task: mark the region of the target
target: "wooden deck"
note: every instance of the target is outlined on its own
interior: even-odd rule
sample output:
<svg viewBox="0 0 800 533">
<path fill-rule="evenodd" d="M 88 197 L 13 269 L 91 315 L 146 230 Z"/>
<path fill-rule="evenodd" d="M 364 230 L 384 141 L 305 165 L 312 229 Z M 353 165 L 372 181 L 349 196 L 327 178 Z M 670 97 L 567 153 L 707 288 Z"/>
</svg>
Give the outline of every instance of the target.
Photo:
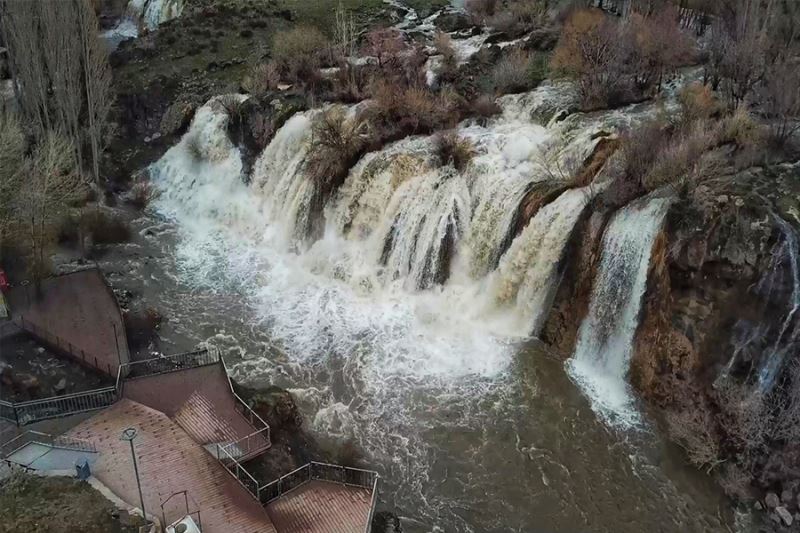
<svg viewBox="0 0 800 533">
<path fill-rule="evenodd" d="M 222 467 L 220 463 L 178 425 L 163 413 L 128 399 L 123 399 L 113 406 L 92 417 L 69 432 L 70 436 L 92 440 L 100 453 L 92 470 L 93 474 L 128 504 L 139 507 L 139 498 L 134 476 L 129 443 L 120 439 L 122 431 L 131 426 L 139 432 L 134 442 L 147 513 L 159 515 L 161 503 L 174 493 L 186 490 L 200 512 L 204 533 L 270 533 L 277 532 L 266 512 L 250 494 Z M 165 511 L 168 524 L 181 516 L 184 510 L 176 506 Z"/>
<path fill-rule="evenodd" d="M 316 480 L 305 484 L 268 505 L 267 511 L 279 533 L 364 533 L 369 519 L 371 504 L 371 493 L 369 489 L 347 486 L 336 483 Z"/>
<path fill-rule="evenodd" d="M 89 269 L 43 280 L 38 291 L 33 285 L 19 286 L 12 289 L 9 298 L 13 321 L 43 342 L 89 366 L 96 368 L 116 378 L 119 364 L 128 362 L 130 358 L 123 319 L 116 298 L 99 270 Z"/>
<path fill-rule="evenodd" d="M 227 443 L 241 439 L 258 431 L 241 414 L 237 409 L 228 378 L 221 364 L 215 364 L 126 381 L 123 394 L 127 398 L 162 412 L 183 428 L 193 440 L 201 444 Z M 269 440 L 264 436 L 259 438 L 260 445 L 255 446 L 246 456 L 250 457 L 269 448 Z"/>
</svg>

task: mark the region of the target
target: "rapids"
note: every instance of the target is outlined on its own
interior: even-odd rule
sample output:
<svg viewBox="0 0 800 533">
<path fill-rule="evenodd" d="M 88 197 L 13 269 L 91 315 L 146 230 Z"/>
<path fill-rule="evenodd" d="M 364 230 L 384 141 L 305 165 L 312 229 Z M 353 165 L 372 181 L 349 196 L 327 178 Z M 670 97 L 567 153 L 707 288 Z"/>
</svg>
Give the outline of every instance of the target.
<svg viewBox="0 0 800 533">
<path fill-rule="evenodd" d="M 146 288 L 142 292 L 170 317 L 161 334 L 177 349 L 210 342 L 223 350 L 234 378 L 252 387 L 281 386 L 291 388 L 318 438 L 333 449 L 351 441 L 382 477 L 381 502 L 401 515 L 407 531 L 717 531 L 730 521 L 718 493 L 650 432 L 623 433 L 594 415 L 598 390 L 576 388 L 560 362 L 550 358 L 534 338 L 560 282 L 563 254 L 574 226 L 599 186 L 567 189 L 540 210 L 517 235 L 508 231 L 522 195 L 539 183 L 567 186 L 565 173 L 592 152 L 598 132 L 633 122 L 656 111 L 640 105 L 606 114 L 549 120 L 568 105 L 569 93 L 548 82 L 532 93 L 500 99 L 504 113 L 484 126 L 467 121 L 457 131 L 472 141 L 478 154 L 463 172 L 437 164 L 431 137 L 410 137 L 362 157 L 324 209 L 324 229 L 318 239 L 306 234 L 314 194 L 304 172 L 316 110 L 290 118 L 260 156 L 249 179 L 243 175 L 241 156 L 226 134 L 228 118 L 216 98 L 199 109 L 185 137 L 149 169 L 159 194 L 151 206 L 160 221 L 140 220 L 142 238 L 153 260 L 133 262 Z M 619 325 L 599 308 L 593 311 L 611 329 L 627 334 L 642 292 L 641 268 L 645 268 L 652 235 L 668 204 L 654 199 L 645 206 L 632 206 L 617 215 L 605 237 L 604 266 L 620 246 L 619 268 L 605 267 L 625 298 Z M 600 365 L 590 351 L 604 336 L 582 331 L 583 345 L 575 359 Z M 606 367 L 623 380 L 624 349 Z M 595 300 L 614 297 L 599 288 Z"/>
</svg>

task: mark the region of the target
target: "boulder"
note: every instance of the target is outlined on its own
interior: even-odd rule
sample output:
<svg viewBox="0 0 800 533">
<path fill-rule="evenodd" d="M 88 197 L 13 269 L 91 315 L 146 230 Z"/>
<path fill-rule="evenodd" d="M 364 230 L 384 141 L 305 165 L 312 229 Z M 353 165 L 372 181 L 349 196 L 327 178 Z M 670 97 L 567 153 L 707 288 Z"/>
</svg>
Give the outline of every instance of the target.
<svg viewBox="0 0 800 533">
<path fill-rule="evenodd" d="M 787 526 L 791 526 L 794 519 L 792 515 L 785 506 L 779 506 L 775 508 L 775 512 L 783 523 Z"/>
<path fill-rule="evenodd" d="M 182 133 L 189 125 L 196 109 L 196 105 L 188 102 L 176 102 L 168 107 L 161 120 L 160 127 L 160 135 L 167 136 Z"/>
<path fill-rule="evenodd" d="M 371 531 L 378 533 L 402 533 L 402 526 L 398 516 L 394 513 L 386 511 L 382 511 L 375 514 L 373 518 Z"/>
<path fill-rule="evenodd" d="M 788 505 L 791 504 L 794 500 L 794 496 L 792 491 L 788 489 L 782 491 L 781 496 L 781 502 Z"/>
<path fill-rule="evenodd" d="M 768 509 L 774 509 L 780 505 L 780 500 L 776 493 L 772 492 L 768 492 L 765 498 L 765 503 Z"/>
<path fill-rule="evenodd" d="M 54 385 L 53 389 L 55 394 L 57 395 L 61 395 L 65 393 L 66 391 L 67 385 L 67 381 L 65 377 L 63 377 Z"/>
<path fill-rule="evenodd" d="M 254 398 L 253 410 L 267 422 L 272 428 L 290 430 L 297 430 L 301 428 L 303 421 L 303 417 L 298 408 L 292 395 L 287 391 L 277 387 L 273 387 L 265 392 L 257 394 Z"/>
</svg>

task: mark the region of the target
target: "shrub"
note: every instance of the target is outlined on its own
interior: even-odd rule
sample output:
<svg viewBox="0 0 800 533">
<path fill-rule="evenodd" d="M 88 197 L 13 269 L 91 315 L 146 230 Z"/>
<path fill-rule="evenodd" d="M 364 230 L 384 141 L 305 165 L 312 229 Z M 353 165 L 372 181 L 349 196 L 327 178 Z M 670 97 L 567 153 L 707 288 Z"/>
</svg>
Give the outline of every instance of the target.
<svg viewBox="0 0 800 533">
<path fill-rule="evenodd" d="M 318 82 L 318 69 L 323 59 L 330 56 L 330 44 L 327 38 L 316 28 L 309 26 L 299 26 L 289 30 L 277 32 L 274 37 L 272 50 L 273 56 L 281 72 L 294 82 L 313 85 Z"/>
<path fill-rule="evenodd" d="M 460 172 L 464 171 L 471 161 L 475 154 L 473 146 L 469 140 L 459 136 L 456 131 L 450 130 L 436 135 L 435 144 L 435 149 L 441 165 L 451 165 Z"/>
<path fill-rule="evenodd" d="M 476 23 L 481 23 L 488 17 L 494 15 L 497 4 L 497 0 L 466 0 L 465 7 L 467 12 Z"/>
<path fill-rule="evenodd" d="M 380 28 L 370 31 L 365 38 L 366 44 L 364 52 L 367 55 L 376 57 L 381 68 L 388 63 L 390 66 L 398 61 L 399 55 L 409 47 L 406 43 L 404 34 L 398 30 L 393 28 Z"/>
<path fill-rule="evenodd" d="M 541 56 L 520 49 L 516 49 L 502 57 L 500 61 L 493 67 L 491 74 L 491 83 L 496 93 L 503 94 L 521 92 L 530 89 L 542 81 L 546 76 L 546 63 Z"/>
<path fill-rule="evenodd" d="M 427 133 L 455 125 L 460 118 L 463 102 L 457 94 L 447 89 L 435 94 L 426 87 L 404 87 L 390 84 L 381 80 L 374 84 L 372 91 L 374 101 L 370 111 L 371 121 L 379 130 L 378 135 L 382 140 L 395 139 L 408 134 Z"/>
<path fill-rule="evenodd" d="M 130 230 L 126 223 L 117 216 L 105 210 L 97 208 L 92 208 L 83 210 L 78 220 L 78 223 L 83 233 L 92 235 L 93 242 L 96 244 L 112 244 L 126 242 L 130 240 L 131 236 Z"/>
<path fill-rule="evenodd" d="M 153 199 L 155 196 L 155 192 L 149 181 L 139 180 L 131 188 L 127 196 L 127 200 L 129 204 L 141 210 L 145 209 Z"/>
<path fill-rule="evenodd" d="M 442 79 L 454 79 L 458 68 L 458 61 L 456 53 L 449 35 L 438 30 L 434 38 L 434 47 L 437 53 L 441 56 L 442 60 L 439 74 Z"/>
<path fill-rule="evenodd" d="M 268 91 L 275 90 L 280 82 L 280 69 L 276 61 L 271 61 L 266 63 L 261 63 L 254 66 L 244 80 L 242 84 L 243 88 L 249 93 L 255 95 L 262 95 Z"/>
<path fill-rule="evenodd" d="M 486 94 L 482 94 L 473 101 L 471 105 L 471 114 L 477 117 L 480 123 L 485 124 L 488 119 L 502 112 L 502 108 L 497 103 L 494 97 Z"/>
<path fill-rule="evenodd" d="M 681 106 L 683 118 L 686 122 L 697 119 L 707 119 L 716 114 L 719 110 L 719 105 L 713 92 L 709 86 L 698 82 L 694 82 L 681 90 L 679 94 L 679 102 Z"/>
<path fill-rule="evenodd" d="M 316 182 L 319 191 L 325 194 L 332 192 L 346 176 L 349 169 L 360 156 L 368 141 L 366 122 L 359 116 L 349 120 L 339 107 L 334 107 L 323 112 L 320 118 L 314 122 L 312 132 L 312 143 L 314 147 L 307 164 L 308 176 Z"/>
</svg>

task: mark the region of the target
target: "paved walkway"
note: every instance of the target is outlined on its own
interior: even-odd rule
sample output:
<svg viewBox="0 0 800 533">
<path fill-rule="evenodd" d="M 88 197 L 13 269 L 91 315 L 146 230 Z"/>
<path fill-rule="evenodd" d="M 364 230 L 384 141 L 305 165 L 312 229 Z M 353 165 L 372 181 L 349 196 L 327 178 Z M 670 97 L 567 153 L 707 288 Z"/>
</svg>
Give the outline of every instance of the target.
<svg viewBox="0 0 800 533">
<path fill-rule="evenodd" d="M 74 357 L 116 378 L 118 365 L 130 360 L 123 319 L 116 298 L 99 270 L 89 269 L 43 280 L 38 291 L 33 285 L 19 286 L 12 289 L 8 298 L 14 321 L 45 342 L 63 351 L 72 353 Z"/>
<path fill-rule="evenodd" d="M 6 459 L 12 463 L 24 467 L 42 471 L 70 471 L 74 473 L 76 465 L 85 461 L 92 465 L 96 462 L 98 453 L 59 448 L 34 442 L 29 442 L 9 455 Z"/>
<path fill-rule="evenodd" d="M 129 443 L 119 439 L 123 430 L 132 426 L 139 431 L 134 443 L 147 511 L 159 515 L 161 503 L 174 493 L 185 490 L 200 510 L 204 533 L 270 533 L 276 531 L 266 512 L 238 482 L 199 444 L 165 414 L 128 399 L 124 399 L 113 406 L 99 413 L 70 431 L 69 436 L 91 440 L 96 446 L 100 455 L 92 470 L 93 474 L 127 503 L 138 507 L 139 499 L 134 475 Z M 167 510 L 166 520 L 169 524 L 183 514 L 183 508 L 175 507 Z"/>
<path fill-rule="evenodd" d="M 346 486 L 336 483 L 321 481 L 311 481 L 268 505 L 267 512 L 280 533 L 363 533 L 369 517 L 371 496 L 368 489 Z"/>
</svg>

